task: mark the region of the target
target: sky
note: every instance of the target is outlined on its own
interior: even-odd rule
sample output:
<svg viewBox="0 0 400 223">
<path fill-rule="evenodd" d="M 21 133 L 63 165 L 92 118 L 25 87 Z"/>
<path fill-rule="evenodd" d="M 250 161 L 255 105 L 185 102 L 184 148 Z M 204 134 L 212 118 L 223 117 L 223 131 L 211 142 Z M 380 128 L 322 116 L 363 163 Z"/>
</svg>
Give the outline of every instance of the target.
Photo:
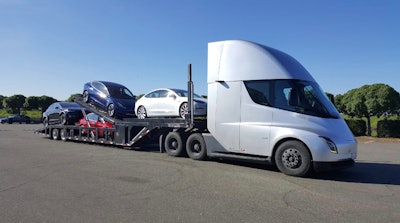
<svg viewBox="0 0 400 223">
<path fill-rule="evenodd" d="M 255 42 L 283 51 L 294 57 L 306 68 L 325 91 L 334 94 L 343 94 L 350 90 L 367 84 L 384 83 L 400 92 L 400 1 L 394 0 L 274 0 L 70 0 L 0 0 L 0 95 L 7 96 L 21 94 L 27 97 L 47 95 L 65 101 L 71 94 L 82 93 L 85 82 L 96 80 L 111 81 L 125 85 L 136 95 L 147 93 L 155 88 L 168 87 L 185 89 L 187 85 L 187 76 L 188 64 L 192 64 L 194 87 L 196 94 L 207 95 L 207 42 L 237 39 Z"/>
</svg>

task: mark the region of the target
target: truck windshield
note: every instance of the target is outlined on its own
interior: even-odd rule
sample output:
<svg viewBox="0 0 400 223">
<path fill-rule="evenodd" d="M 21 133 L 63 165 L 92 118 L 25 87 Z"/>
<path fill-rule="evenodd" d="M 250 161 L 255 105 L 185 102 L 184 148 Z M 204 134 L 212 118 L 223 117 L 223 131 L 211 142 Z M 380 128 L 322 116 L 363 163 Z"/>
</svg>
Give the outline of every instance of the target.
<svg viewBox="0 0 400 223">
<path fill-rule="evenodd" d="M 339 114 L 336 109 L 327 96 L 321 89 L 317 83 L 313 82 L 298 80 L 286 79 L 288 80 L 267 80 L 245 81 L 245 85 L 250 96 L 254 102 L 263 105 L 300 113 L 308 115 L 330 118 L 338 118 Z"/>
</svg>

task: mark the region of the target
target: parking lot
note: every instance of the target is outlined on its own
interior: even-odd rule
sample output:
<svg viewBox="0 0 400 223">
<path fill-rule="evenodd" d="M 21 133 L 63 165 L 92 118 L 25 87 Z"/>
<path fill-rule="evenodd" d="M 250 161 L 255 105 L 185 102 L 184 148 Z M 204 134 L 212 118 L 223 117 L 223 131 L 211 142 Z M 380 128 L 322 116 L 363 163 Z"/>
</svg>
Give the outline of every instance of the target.
<svg viewBox="0 0 400 223">
<path fill-rule="evenodd" d="M 33 133 L 35 129 L 41 128 L 40 124 L 1 124 L 0 130 L 0 222 L 247 222 L 400 222 L 400 143 L 365 140 L 359 142 L 357 163 L 354 167 L 344 170 L 313 175 L 308 178 L 299 178 L 287 176 L 277 171 L 274 167 L 237 162 L 216 160 L 202 162 L 184 158 L 176 158 L 159 153 L 156 148 L 147 148 L 131 150 L 82 143 L 55 141 Z"/>
</svg>

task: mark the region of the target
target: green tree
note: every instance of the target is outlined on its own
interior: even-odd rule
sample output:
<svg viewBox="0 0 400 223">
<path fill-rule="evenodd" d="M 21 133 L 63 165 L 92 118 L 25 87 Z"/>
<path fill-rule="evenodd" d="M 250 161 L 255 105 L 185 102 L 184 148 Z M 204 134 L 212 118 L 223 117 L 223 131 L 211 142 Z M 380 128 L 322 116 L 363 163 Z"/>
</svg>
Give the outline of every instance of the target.
<svg viewBox="0 0 400 223">
<path fill-rule="evenodd" d="M 25 99 L 24 108 L 28 110 L 37 109 L 39 109 L 39 97 L 35 96 L 30 96 Z"/>
<path fill-rule="evenodd" d="M 343 95 L 339 94 L 335 96 L 334 99 L 334 103 L 337 109 L 340 113 L 344 113 L 345 111 L 345 107 L 343 103 L 342 104 L 343 99 Z"/>
<path fill-rule="evenodd" d="M 0 95 L 0 109 L 3 109 L 4 108 L 3 103 L 3 101 L 6 97 L 2 95 Z"/>
<path fill-rule="evenodd" d="M 12 113 L 17 114 L 19 114 L 21 110 L 21 107 L 22 109 L 26 98 L 24 95 L 14 95 L 9 97 L 8 97 L 3 100 L 3 107 L 7 109 L 10 109 Z"/>
<path fill-rule="evenodd" d="M 53 103 L 57 101 L 57 100 L 51 97 L 43 95 L 39 97 L 39 107 L 38 105 L 39 110 L 44 111 Z"/>
<path fill-rule="evenodd" d="M 70 102 L 74 102 L 75 101 L 75 97 L 82 97 L 82 94 L 78 93 L 70 95 L 70 97 L 65 101 Z"/>
<path fill-rule="evenodd" d="M 365 85 L 359 88 L 350 90 L 342 96 L 344 97 L 339 96 L 339 108 L 343 109 L 345 113 L 351 116 L 364 117 L 367 119 L 367 135 L 371 136 L 371 116 L 379 116 L 388 111 L 392 111 L 396 110 L 399 106 L 400 102 L 400 94 L 390 86 L 385 84 L 374 84 L 372 85 Z"/>
<path fill-rule="evenodd" d="M 136 96 L 136 98 L 137 100 L 144 96 L 144 94 L 140 94 Z"/>
</svg>

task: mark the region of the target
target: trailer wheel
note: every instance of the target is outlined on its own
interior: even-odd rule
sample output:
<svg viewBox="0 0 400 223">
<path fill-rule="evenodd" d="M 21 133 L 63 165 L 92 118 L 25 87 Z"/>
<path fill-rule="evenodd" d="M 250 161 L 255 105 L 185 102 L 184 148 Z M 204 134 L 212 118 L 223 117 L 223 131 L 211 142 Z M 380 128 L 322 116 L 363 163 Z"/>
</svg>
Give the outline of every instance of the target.
<svg viewBox="0 0 400 223">
<path fill-rule="evenodd" d="M 66 129 L 61 129 L 60 132 L 60 137 L 62 141 L 67 141 L 67 133 Z"/>
<path fill-rule="evenodd" d="M 195 160 L 205 160 L 207 157 L 206 145 L 203 136 L 199 133 L 194 133 L 188 137 L 186 144 L 186 151 L 189 157 Z"/>
<path fill-rule="evenodd" d="M 165 151 L 166 151 L 168 155 L 176 157 L 184 155 L 183 154 L 183 146 L 182 139 L 181 135 L 177 132 L 169 132 L 166 137 L 165 140 Z"/>
<path fill-rule="evenodd" d="M 302 142 L 296 141 L 286 141 L 279 146 L 275 154 L 275 161 L 278 168 L 281 172 L 287 175 L 296 176 L 300 177 L 305 176 L 310 173 L 311 169 L 311 156 L 308 150 Z"/>
<path fill-rule="evenodd" d="M 55 140 L 59 140 L 60 138 L 59 129 L 55 128 L 53 128 L 51 134 L 52 139 Z"/>
</svg>

